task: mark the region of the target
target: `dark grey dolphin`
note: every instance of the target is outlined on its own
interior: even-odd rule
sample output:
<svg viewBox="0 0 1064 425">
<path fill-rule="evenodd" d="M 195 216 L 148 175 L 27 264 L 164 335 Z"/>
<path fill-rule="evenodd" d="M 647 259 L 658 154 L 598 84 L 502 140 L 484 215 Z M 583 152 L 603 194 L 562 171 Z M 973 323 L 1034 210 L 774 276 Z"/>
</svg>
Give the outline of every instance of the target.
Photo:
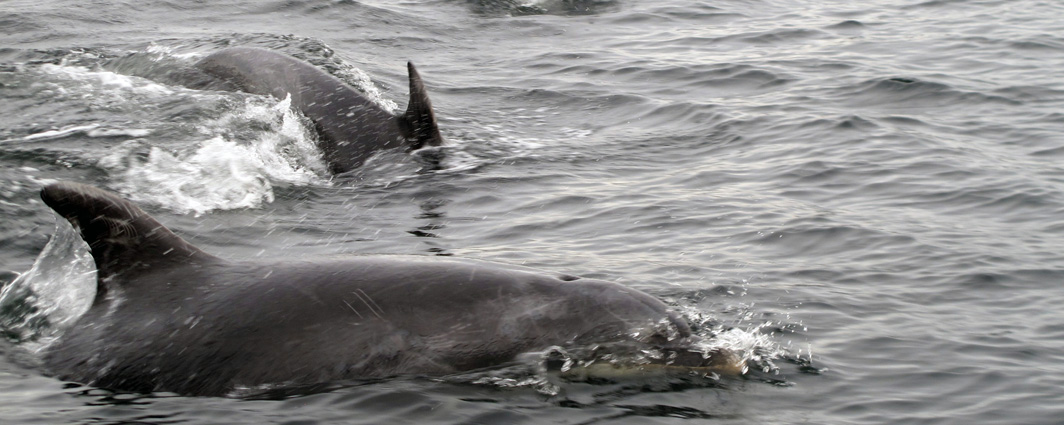
<svg viewBox="0 0 1064 425">
<path fill-rule="evenodd" d="M 687 356 L 669 356 L 661 365 L 668 367 L 692 366 L 700 371 L 734 373 L 740 365 L 727 354 L 702 355 L 681 349 L 692 341 L 691 328 L 655 297 L 611 282 L 547 273 L 524 268 L 444 257 L 375 255 L 276 261 L 226 261 L 192 246 L 130 202 L 97 188 L 74 183 L 55 183 L 41 190 L 44 202 L 70 221 L 88 243 L 98 271 L 97 293 L 90 310 L 44 351 L 44 365 L 60 378 L 112 389 L 136 391 L 164 391 L 196 395 L 224 395 L 238 389 L 273 385 L 296 386 L 406 374 L 441 375 L 504 364 L 521 354 L 550 348 L 629 342 L 654 347 L 676 347 Z M 594 367 L 578 373 L 597 373 Z M 669 364 L 678 357 L 686 363 Z"/>
<path fill-rule="evenodd" d="M 249 93 L 271 95 L 279 99 L 291 96 L 291 106 L 307 116 L 314 124 L 320 136 L 320 146 L 332 172 L 338 174 L 357 168 L 371 155 L 378 150 L 407 146 L 411 151 L 426 146 L 438 146 L 443 142 L 429 98 L 420 76 L 412 63 L 408 62 L 410 99 L 406 113 L 396 117 L 337 78 L 308 63 L 274 51 L 250 47 L 232 47 L 211 54 L 195 65 L 206 73 L 224 80 Z"/>
</svg>

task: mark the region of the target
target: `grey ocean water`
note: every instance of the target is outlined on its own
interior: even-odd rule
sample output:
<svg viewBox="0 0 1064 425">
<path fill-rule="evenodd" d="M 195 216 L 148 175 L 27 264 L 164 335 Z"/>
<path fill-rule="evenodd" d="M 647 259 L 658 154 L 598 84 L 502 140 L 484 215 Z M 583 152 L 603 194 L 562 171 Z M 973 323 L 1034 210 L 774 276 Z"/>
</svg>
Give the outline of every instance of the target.
<svg viewBox="0 0 1064 425">
<path fill-rule="evenodd" d="M 407 253 L 480 258 L 611 280 L 661 296 L 711 334 L 751 357 L 750 375 L 711 386 L 571 385 L 548 389 L 536 376 L 447 381 L 414 377 L 371 382 L 276 401 L 114 393 L 50 379 L 32 365 L 38 342 L 4 343 L 0 367 L 0 424 L 347 423 L 1062 423 L 1064 408 L 1064 4 L 1054 1 L 887 0 L 867 2 L 775 0 L 338 1 L 80 2 L 7 0 L 0 2 L 0 275 L 4 283 L 29 270 L 57 227 L 36 193 L 47 181 L 74 180 L 105 187 L 135 200 L 185 238 L 222 258 L 292 257 L 342 253 Z M 449 145 L 444 170 L 429 172 L 401 153 L 386 153 L 355 174 L 334 180 L 325 173 L 306 123 L 273 98 L 183 88 L 182 73 L 200 57 L 230 44 L 268 47 L 306 59 L 362 88 L 390 108 L 406 107 L 405 60 L 414 60 L 426 81 Z M 80 271 L 63 275 L 73 257 L 57 248 L 43 266 L 49 288 L 35 302 L 43 310 L 92 279 Z M 0 311 L 9 338 L 25 330 L 11 324 L 17 312 Z M 77 309 L 65 307 L 50 313 L 55 321 Z"/>
</svg>

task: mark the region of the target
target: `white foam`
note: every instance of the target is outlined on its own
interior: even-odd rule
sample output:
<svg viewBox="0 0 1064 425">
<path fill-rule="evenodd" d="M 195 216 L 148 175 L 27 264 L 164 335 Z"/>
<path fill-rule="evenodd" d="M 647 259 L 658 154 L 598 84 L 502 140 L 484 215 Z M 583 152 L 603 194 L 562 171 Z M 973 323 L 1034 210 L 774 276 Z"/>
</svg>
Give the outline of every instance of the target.
<svg viewBox="0 0 1064 425">
<path fill-rule="evenodd" d="M 180 212 L 204 213 L 211 210 L 258 207 L 264 202 L 273 202 L 272 188 L 266 179 L 254 171 L 254 164 L 248 162 L 247 151 L 236 145 L 218 138 L 206 141 L 199 149 L 189 156 L 180 157 L 156 147 L 151 147 L 146 160 L 122 162 L 122 153 L 102 159 L 99 165 L 106 166 L 126 163 L 127 167 L 118 177 L 123 181 L 116 185 L 134 201 L 160 204 Z"/>
<path fill-rule="evenodd" d="M 80 83 L 80 85 L 64 84 L 63 89 L 77 93 L 98 95 L 103 94 L 108 94 L 112 97 L 120 97 L 132 94 L 140 96 L 152 96 L 167 95 L 173 93 L 173 89 L 143 78 L 124 75 L 109 71 L 99 71 L 80 66 L 45 64 L 40 67 L 41 71 L 55 79 L 68 83 Z"/>
<path fill-rule="evenodd" d="M 141 140 L 126 141 L 116 152 L 101 159 L 98 164 L 112 173 L 116 188 L 135 201 L 156 204 L 179 212 L 200 214 L 208 211 L 259 207 L 274 200 L 273 185 L 279 183 L 304 185 L 329 183 L 327 168 L 307 129 L 289 107 L 289 98 L 275 104 L 264 104 L 260 98 L 249 98 L 244 107 L 203 125 L 200 131 L 207 134 L 218 134 L 234 128 L 252 126 L 265 128 L 254 133 L 255 140 L 234 141 L 223 135 L 215 136 L 181 151 L 166 150 Z"/>
</svg>

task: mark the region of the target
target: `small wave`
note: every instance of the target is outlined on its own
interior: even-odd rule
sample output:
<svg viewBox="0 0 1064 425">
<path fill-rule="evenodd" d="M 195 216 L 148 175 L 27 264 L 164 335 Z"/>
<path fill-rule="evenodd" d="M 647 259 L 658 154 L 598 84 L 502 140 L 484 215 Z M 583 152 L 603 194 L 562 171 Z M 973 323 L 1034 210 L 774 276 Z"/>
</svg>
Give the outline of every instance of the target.
<svg viewBox="0 0 1064 425">
<path fill-rule="evenodd" d="M 21 139 L 28 141 L 37 140 L 51 140 L 60 138 L 75 134 L 86 133 L 99 127 L 99 124 L 89 124 L 85 125 L 79 125 L 67 127 L 61 129 L 45 131 L 28 135 Z"/>
<path fill-rule="evenodd" d="M 720 35 L 721 36 L 688 35 L 671 39 L 660 40 L 659 44 L 672 47 L 683 46 L 703 48 L 707 45 L 721 43 L 737 43 L 759 45 L 772 45 L 799 42 L 805 40 L 826 37 L 828 33 L 816 29 L 789 28 L 785 29 L 776 29 L 765 31 Z"/>
<path fill-rule="evenodd" d="M 890 77 L 868 80 L 852 86 L 835 89 L 837 99 L 853 106 L 925 107 L 938 107 L 947 106 L 954 107 L 960 104 L 998 103 L 1010 105 L 1019 105 L 1019 102 L 1000 96 L 960 90 L 947 84 L 906 77 Z"/>
<path fill-rule="evenodd" d="M 1053 53 L 1064 51 L 1064 40 L 1044 37 L 1036 39 L 1018 41 L 1010 43 L 1011 47 L 1018 50 L 1045 51 L 1048 53 L 1052 52 Z"/>
<path fill-rule="evenodd" d="M 728 38 L 736 38 L 743 42 L 762 45 L 765 44 L 790 43 L 795 41 L 826 36 L 824 32 L 818 30 L 806 29 L 778 29 L 754 35 L 742 35 Z"/>
<path fill-rule="evenodd" d="M 729 12 L 707 5 L 686 5 L 682 7 L 666 6 L 646 12 L 634 12 L 614 15 L 609 22 L 615 25 L 679 25 L 685 22 L 700 25 L 709 25 L 715 23 L 722 23 L 734 20 L 745 16 L 739 13 Z"/>
<path fill-rule="evenodd" d="M 714 65 L 699 64 L 684 66 L 658 66 L 642 63 L 631 63 L 612 71 L 613 76 L 627 80 L 630 84 L 636 84 L 641 81 L 668 81 L 670 86 L 680 94 L 690 95 L 693 90 L 705 89 L 704 93 L 717 96 L 739 92 L 746 94 L 769 88 L 776 88 L 793 80 L 792 78 L 764 69 L 742 64 Z"/>
<path fill-rule="evenodd" d="M 1026 85 L 1011 86 L 1003 87 L 994 90 L 994 93 L 1019 101 L 1026 102 L 1053 102 L 1064 98 L 1064 90 L 1052 88 L 1048 86 Z"/>
<path fill-rule="evenodd" d="M 506 15 L 516 16 L 549 14 L 564 15 L 585 15 L 599 13 L 617 8 L 619 2 L 615 0 L 471 0 L 470 6 L 474 13 L 491 16 Z"/>
<path fill-rule="evenodd" d="M 855 31 L 865 29 L 866 25 L 860 21 L 854 20 L 847 20 L 825 27 L 827 29 L 840 31 L 847 32 Z"/>
<path fill-rule="evenodd" d="M 83 134 L 89 137 L 95 138 L 110 137 L 144 137 L 151 134 L 151 130 L 145 129 L 101 128 L 101 124 L 95 124 L 78 125 L 66 127 L 56 130 L 45 131 L 28 135 L 21 138 L 25 141 L 48 140 L 53 140 L 75 135 Z"/>
<path fill-rule="evenodd" d="M 865 27 L 865 25 L 859 21 L 855 20 L 847 20 L 840 22 L 827 27 L 827 28 L 838 29 L 861 28 Z"/>
<path fill-rule="evenodd" d="M 962 5 L 966 5 L 968 2 L 964 0 L 931 0 L 922 2 L 901 7 L 904 10 L 918 9 L 925 8 L 943 8 L 951 6 L 957 4 Z"/>
</svg>

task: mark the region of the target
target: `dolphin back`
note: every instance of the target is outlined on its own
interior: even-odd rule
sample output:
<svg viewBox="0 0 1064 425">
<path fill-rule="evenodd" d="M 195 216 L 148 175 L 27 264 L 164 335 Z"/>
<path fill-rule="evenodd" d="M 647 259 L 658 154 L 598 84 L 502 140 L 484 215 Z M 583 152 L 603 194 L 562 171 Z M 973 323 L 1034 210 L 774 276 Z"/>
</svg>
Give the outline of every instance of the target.
<svg viewBox="0 0 1064 425">
<path fill-rule="evenodd" d="M 272 96 L 279 99 L 291 98 L 291 106 L 313 121 L 319 136 L 319 144 L 332 172 L 339 174 L 361 166 L 372 154 L 381 149 L 404 147 L 411 150 L 429 146 L 439 146 L 443 142 L 423 81 L 412 63 L 408 63 L 410 90 L 410 99 L 407 111 L 397 117 L 339 79 L 306 62 L 271 50 L 249 47 L 234 47 L 215 52 L 195 65 L 208 74 L 228 82 L 245 92 Z"/>
<path fill-rule="evenodd" d="M 277 260 L 227 261 L 209 255 L 184 241 L 134 204 L 106 191 L 77 183 L 62 182 L 46 186 L 40 193 L 45 203 L 76 226 L 90 247 L 98 269 L 98 292 L 92 308 L 43 352 L 43 364 L 59 378 L 112 389 L 135 391 L 168 391 L 192 395 L 225 395 L 242 388 L 313 385 L 350 380 L 416 374 L 438 376 L 502 365 L 523 355 L 559 347 L 591 361 L 557 368 L 562 378 L 572 380 L 614 379 L 630 376 L 742 373 L 742 361 L 725 350 L 700 352 L 689 324 L 658 298 L 620 284 L 486 262 L 435 256 L 366 255 Z M 628 369 L 613 360 L 633 355 Z M 648 362 L 644 353 L 662 353 Z"/>
</svg>

